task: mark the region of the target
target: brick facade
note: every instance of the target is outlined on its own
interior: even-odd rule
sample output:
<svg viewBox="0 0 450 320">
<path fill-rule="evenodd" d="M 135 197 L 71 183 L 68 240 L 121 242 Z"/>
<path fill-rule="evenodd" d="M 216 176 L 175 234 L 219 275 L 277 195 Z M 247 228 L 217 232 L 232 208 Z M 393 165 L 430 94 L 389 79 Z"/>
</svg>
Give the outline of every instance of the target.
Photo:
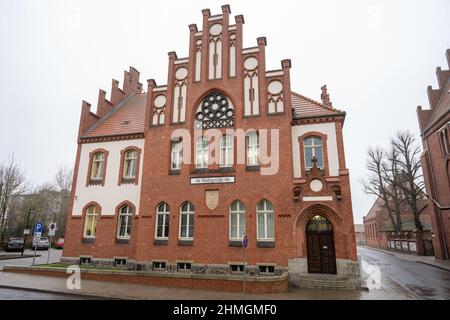
<svg viewBox="0 0 450 320">
<path fill-rule="evenodd" d="M 433 217 L 433 228 L 435 235 L 433 240 L 436 258 L 441 259 L 449 259 L 450 243 L 450 131 L 450 70 L 443 70 L 439 66 L 436 70 L 438 82 L 438 89 L 433 89 L 430 85 L 427 90 L 429 99 L 430 108 L 423 110 L 421 106 L 417 107 L 417 112 L 424 151 L 421 158 L 427 193 L 431 200 L 430 203 L 433 207 L 434 212 Z M 446 55 L 448 64 L 450 67 L 450 49 L 447 49 Z"/>
<path fill-rule="evenodd" d="M 332 223 L 338 272 L 346 275 L 357 274 L 354 264 L 357 260 L 349 178 L 349 172 L 346 167 L 342 129 L 346 113 L 333 108 L 327 93 L 321 103 L 291 92 L 290 84 L 291 60 L 281 60 L 281 70 L 266 71 L 265 52 L 266 38 L 257 38 L 257 47 L 242 48 L 243 16 L 235 16 L 235 24 L 230 25 L 230 7 L 223 6 L 221 15 L 211 16 L 209 10 L 203 10 L 203 31 L 198 31 L 197 25 L 190 25 L 189 57 L 179 59 L 175 52 L 169 52 L 168 85 L 158 86 L 154 80 L 148 80 L 147 93 L 142 93 L 138 72 L 133 68 L 125 74 L 123 91 L 117 87 L 117 81 L 113 80 L 111 103 L 100 102 L 97 115 L 90 112 L 89 103 L 83 102 L 75 174 L 64 253 L 64 260 L 85 256 L 101 260 L 122 257 L 138 269 L 152 261 L 165 261 L 168 266 L 179 261 L 205 265 L 207 269 L 220 266 L 218 273 L 227 273 L 229 264 L 243 262 L 243 249 L 240 243 L 229 239 L 230 206 L 236 199 L 245 205 L 246 233 L 249 239 L 247 258 L 249 268 L 257 270 L 259 265 L 275 267 L 275 272 L 289 269 L 290 259 L 307 259 L 306 227 L 312 216 L 321 215 Z M 229 129 L 259 132 L 261 146 L 266 128 L 268 132 L 269 155 L 278 153 L 272 137 L 279 140 L 279 158 L 266 165 L 261 153 L 261 165 L 249 167 L 246 163 L 236 163 L 239 145 L 238 137 L 233 141 L 235 164 L 227 169 L 213 163 L 200 171 L 195 165 L 196 113 L 204 98 L 211 92 L 219 92 L 234 108 L 233 126 L 216 128 L 222 135 Z M 84 186 L 88 172 L 81 171 L 89 144 L 96 144 L 100 147 L 106 143 L 133 146 L 143 140 L 137 184 L 140 202 L 133 214 L 130 239 L 126 241 L 117 239 L 118 212 L 122 199 L 107 198 L 108 176 L 106 172 L 106 186 Z M 274 241 L 257 240 L 257 204 L 262 200 L 269 200 L 274 210 Z M 305 170 L 303 137 L 318 136 L 324 141 L 325 154 L 324 167 Z M 81 211 L 82 202 L 97 201 L 103 208 L 105 204 L 118 210 L 101 210 L 97 223 L 95 239 L 87 241 L 82 238 L 86 215 Z M 193 240 L 180 241 L 180 207 L 188 201 L 195 207 Z M 168 238 L 163 240 L 155 239 L 156 209 L 164 201 L 170 206 Z M 180 137 L 183 144 L 183 156 L 188 147 L 192 150 L 191 165 L 184 160 L 181 170 L 171 170 L 171 144 Z M 234 183 L 192 184 L 191 178 L 233 177 Z M 210 55 L 212 39 L 216 40 L 221 37 L 221 57 Z M 211 209 L 206 199 L 210 191 L 218 191 L 217 206 Z M 111 163 L 113 151 L 109 150 L 107 170 L 118 170 L 121 175 L 122 165 Z M 222 75 L 212 80 L 209 69 L 213 67 Z M 130 185 L 117 185 L 117 172 L 114 187 L 129 191 Z M 254 64 L 250 57 L 257 59 L 256 78 L 252 78 Z M 263 174 L 271 166 L 279 167 L 274 174 Z M 178 129 L 185 129 L 191 136 L 177 136 Z M 313 182 L 322 186 L 319 190 L 310 188 Z M 101 111 L 111 104 L 112 112 Z M 251 102 L 252 114 L 248 114 L 249 98 Z M 255 88 L 247 85 L 252 82 L 259 85 Z M 195 65 L 201 58 L 201 66 Z M 104 94 L 98 100 L 104 101 Z"/>
</svg>

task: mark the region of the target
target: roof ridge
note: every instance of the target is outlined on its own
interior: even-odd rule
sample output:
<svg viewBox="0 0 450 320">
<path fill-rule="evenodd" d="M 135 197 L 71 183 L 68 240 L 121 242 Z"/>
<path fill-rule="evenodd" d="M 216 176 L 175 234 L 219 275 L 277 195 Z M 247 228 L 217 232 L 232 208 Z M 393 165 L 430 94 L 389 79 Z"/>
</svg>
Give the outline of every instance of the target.
<svg viewBox="0 0 450 320">
<path fill-rule="evenodd" d="M 300 98 L 302 98 L 308 100 L 308 101 L 316 104 L 331 111 L 340 112 L 344 113 L 345 111 L 336 108 L 330 107 L 329 107 L 320 102 L 313 99 L 305 96 L 299 93 L 295 92 L 291 90 L 291 94 L 298 96 Z"/>
<path fill-rule="evenodd" d="M 137 95 L 139 95 L 135 93 L 131 93 L 130 95 L 126 97 L 111 110 L 100 119 L 91 127 L 87 130 L 85 131 L 83 136 L 91 132 L 103 123 L 125 105 L 125 101 L 126 102 L 132 97 Z"/>
</svg>

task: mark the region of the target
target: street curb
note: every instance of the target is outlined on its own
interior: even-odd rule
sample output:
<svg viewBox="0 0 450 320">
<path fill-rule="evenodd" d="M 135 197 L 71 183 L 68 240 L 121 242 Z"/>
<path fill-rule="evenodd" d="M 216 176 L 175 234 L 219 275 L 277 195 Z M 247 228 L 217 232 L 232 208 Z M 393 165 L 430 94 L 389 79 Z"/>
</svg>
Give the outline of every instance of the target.
<svg viewBox="0 0 450 320">
<path fill-rule="evenodd" d="M 71 296 L 75 296 L 89 298 L 101 299 L 106 300 L 104 299 L 117 300 L 129 300 L 125 298 L 120 298 L 108 296 L 102 296 L 90 294 L 79 293 L 73 292 L 74 293 L 69 292 L 53 290 L 44 289 L 30 288 L 21 287 L 17 286 L 3 285 L 0 284 L 0 288 L 9 289 L 28 291 L 39 292 L 44 293 L 55 294 Z"/>
<path fill-rule="evenodd" d="M 426 265 L 434 267 L 445 271 L 450 272 L 450 269 L 438 265 L 423 261 L 414 259 L 409 260 L 407 259 L 403 259 L 402 257 L 388 251 L 381 249 L 366 246 L 362 246 L 362 247 L 367 249 L 372 250 L 390 255 L 398 258 L 404 261 L 409 261 L 421 263 Z"/>
<path fill-rule="evenodd" d="M 436 265 L 421 261 L 415 261 L 426 265 L 427 265 L 440 269 L 445 271 L 450 272 L 450 269 L 447 269 L 447 268 Z"/>
<path fill-rule="evenodd" d="M 27 258 L 31 258 L 34 256 L 32 255 L 29 255 L 25 256 L 18 256 L 10 257 L 2 258 L 0 255 L 0 261 L 4 260 L 21 259 Z M 43 255 L 36 255 L 36 257 L 40 257 Z"/>
</svg>

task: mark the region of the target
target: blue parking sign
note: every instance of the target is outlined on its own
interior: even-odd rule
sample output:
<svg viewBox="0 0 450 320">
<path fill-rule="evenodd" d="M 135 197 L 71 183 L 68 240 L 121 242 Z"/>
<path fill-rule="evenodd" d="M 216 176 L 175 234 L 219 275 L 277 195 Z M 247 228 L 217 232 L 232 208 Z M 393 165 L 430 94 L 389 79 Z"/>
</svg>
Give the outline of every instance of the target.
<svg viewBox="0 0 450 320">
<path fill-rule="evenodd" d="M 43 227 L 43 223 L 41 222 L 37 222 L 35 226 L 35 228 L 34 232 L 37 233 L 42 233 Z"/>
</svg>

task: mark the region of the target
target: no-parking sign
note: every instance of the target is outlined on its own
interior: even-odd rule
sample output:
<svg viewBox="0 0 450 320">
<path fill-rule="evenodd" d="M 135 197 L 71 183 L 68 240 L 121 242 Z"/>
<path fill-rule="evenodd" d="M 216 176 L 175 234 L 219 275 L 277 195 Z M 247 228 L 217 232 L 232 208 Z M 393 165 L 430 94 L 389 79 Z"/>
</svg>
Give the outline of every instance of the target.
<svg viewBox="0 0 450 320">
<path fill-rule="evenodd" d="M 51 237 L 55 236 L 56 228 L 56 223 L 52 222 L 49 226 L 48 236 L 52 236 Z"/>
</svg>

